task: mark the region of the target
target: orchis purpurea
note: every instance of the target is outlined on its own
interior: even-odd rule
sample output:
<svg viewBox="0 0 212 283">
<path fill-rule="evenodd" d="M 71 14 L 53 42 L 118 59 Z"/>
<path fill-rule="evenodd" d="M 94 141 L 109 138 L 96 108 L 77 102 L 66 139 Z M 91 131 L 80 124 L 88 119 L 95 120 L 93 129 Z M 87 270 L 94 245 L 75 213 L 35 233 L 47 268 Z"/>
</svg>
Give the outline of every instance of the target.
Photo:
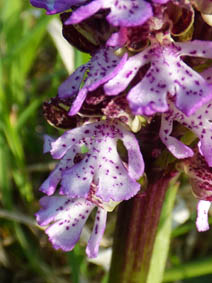
<svg viewBox="0 0 212 283">
<path fill-rule="evenodd" d="M 199 200 L 198 208 L 197 227 L 200 232 L 208 229 L 207 212 L 210 206 L 212 186 L 210 181 L 204 182 L 212 164 L 212 74 L 211 64 L 212 54 L 211 27 L 206 25 L 197 9 L 203 12 L 210 10 L 209 0 L 195 1 L 151 0 L 31 0 L 32 5 L 46 9 L 48 14 L 63 13 L 61 17 L 64 37 L 80 50 L 89 53 L 91 57 L 90 61 L 77 68 L 58 89 L 58 96 L 45 105 L 45 116 L 57 126 L 65 126 L 66 132 L 56 140 L 46 135 L 44 151 L 50 152 L 53 158 L 59 160 L 58 164 L 39 189 L 48 196 L 41 199 L 41 209 L 37 214 L 37 219 L 40 225 L 50 224 L 46 231 L 55 248 L 71 250 L 78 240 L 83 226 L 92 209 L 98 208 L 93 231 L 87 247 L 87 254 L 92 257 L 97 255 L 99 243 L 105 228 L 106 214 L 110 206 L 135 197 L 129 204 L 129 212 L 122 215 L 140 215 L 136 208 L 153 207 L 146 212 L 142 211 L 146 218 L 142 227 L 137 229 L 136 237 L 147 239 L 146 228 L 152 235 L 147 251 L 143 244 L 146 241 L 140 241 L 139 252 L 133 250 L 134 263 L 142 261 L 145 268 L 150 265 L 151 254 L 163 201 L 169 182 L 178 177 L 177 168 L 182 161 L 185 170 L 195 184 L 194 192 Z M 192 132 L 192 143 L 184 144 L 181 139 Z M 143 155 L 145 160 L 145 176 L 142 180 L 144 184 L 142 189 L 138 181 L 144 172 L 144 164 Z M 141 225 L 132 218 L 125 225 Z M 164 157 L 169 155 L 167 148 L 174 157 L 171 162 Z M 126 234 L 124 241 L 128 242 L 127 233 L 134 230 L 125 227 Z M 153 219 L 155 227 L 150 227 L 148 219 Z M 194 174 L 201 171 L 200 167 L 204 169 L 204 176 Z M 141 257 L 148 254 L 147 261 Z M 156 190 L 158 183 L 162 190 Z M 65 110 L 60 107 L 64 102 Z M 130 282 L 122 278 L 122 282 Z M 134 201 L 139 204 L 133 206 Z M 123 250 L 128 248 L 124 245 Z"/>
</svg>

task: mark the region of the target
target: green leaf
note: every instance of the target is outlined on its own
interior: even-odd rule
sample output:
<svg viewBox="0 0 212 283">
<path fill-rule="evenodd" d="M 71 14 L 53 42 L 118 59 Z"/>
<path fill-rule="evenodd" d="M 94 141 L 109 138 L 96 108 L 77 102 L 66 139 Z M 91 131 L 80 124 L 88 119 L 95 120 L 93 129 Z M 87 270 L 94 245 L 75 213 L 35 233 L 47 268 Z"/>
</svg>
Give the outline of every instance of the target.
<svg viewBox="0 0 212 283">
<path fill-rule="evenodd" d="M 212 274 L 212 257 L 208 257 L 210 258 L 201 259 L 197 261 L 186 263 L 181 264 L 166 271 L 164 275 L 163 282 L 171 282 L 188 278 L 193 278 L 199 276 L 208 274 Z"/>
<path fill-rule="evenodd" d="M 38 98 L 40 99 L 34 100 L 32 101 L 20 115 L 18 118 L 18 120 L 15 126 L 16 126 L 16 130 L 19 131 L 23 125 L 27 122 L 30 117 L 30 116 L 34 115 L 35 112 L 42 102 L 43 100 L 43 98 Z"/>
<path fill-rule="evenodd" d="M 71 271 L 72 282 L 75 283 L 79 283 L 80 281 L 80 270 L 83 263 L 83 260 L 84 258 L 81 252 L 79 245 L 76 245 L 73 251 L 69 252 L 68 255 L 68 260 L 72 273 Z"/>
<path fill-rule="evenodd" d="M 75 68 L 76 68 L 86 63 L 90 60 L 91 56 L 89 54 L 85 53 L 82 52 L 76 49 L 75 50 Z"/>
<path fill-rule="evenodd" d="M 0 134 L 0 185 L 2 196 L 2 202 L 5 207 L 7 207 L 7 209 L 11 209 L 12 205 L 11 186 L 10 166 L 10 154 L 7 146 L 3 137 Z"/>
<path fill-rule="evenodd" d="M 9 18 L 16 13 L 16 12 L 21 10 L 23 4 L 21 0 L 8 0 L 6 1 L 2 0 L 2 4 L 0 1 L 0 19 L 1 17 L 3 21 L 7 21 L 8 19 Z"/>
<path fill-rule="evenodd" d="M 23 253 L 27 259 L 28 261 L 28 263 L 34 271 L 38 272 L 45 278 L 44 280 L 48 278 L 50 279 L 52 275 L 53 272 L 52 272 L 43 260 L 39 254 L 39 253 L 33 245 L 27 236 L 19 223 L 14 222 L 13 225 L 15 234 L 23 251 Z M 46 281 L 44 282 L 48 282 L 50 281 Z M 53 282 L 55 281 L 51 281 L 49 282 Z"/>
<path fill-rule="evenodd" d="M 170 241 L 171 232 L 172 216 L 172 212 L 174 204 L 179 183 L 172 185 L 171 184 L 166 194 L 165 200 L 163 206 L 161 215 L 154 246 L 152 256 L 149 273 L 148 276 L 147 283 L 158 283 L 162 282 L 163 276 L 164 271 L 167 259 Z"/>
</svg>

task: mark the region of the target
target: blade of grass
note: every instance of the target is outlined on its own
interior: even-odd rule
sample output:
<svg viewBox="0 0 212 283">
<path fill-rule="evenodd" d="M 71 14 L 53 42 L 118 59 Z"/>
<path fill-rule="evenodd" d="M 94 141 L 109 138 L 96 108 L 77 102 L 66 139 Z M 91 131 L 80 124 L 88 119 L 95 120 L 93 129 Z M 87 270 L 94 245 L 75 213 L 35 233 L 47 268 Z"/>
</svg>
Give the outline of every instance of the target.
<svg viewBox="0 0 212 283">
<path fill-rule="evenodd" d="M 1 195 L 1 199 L 4 206 L 8 208 L 6 209 L 11 209 L 12 207 L 11 185 L 11 177 L 9 173 L 10 172 L 9 155 L 10 155 L 8 149 L 2 136 L 0 136 L 0 181 Z"/>
<path fill-rule="evenodd" d="M 175 200 L 178 187 L 179 187 L 179 183 L 175 183 L 177 184 L 171 184 L 166 194 L 161 215 L 155 242 L 154 246 L 153 251 L 149 273 L 147 282 L 150 283 L 158 283 L 162 282 L 163 276 L 164 271 L 167 259 L 170 241 L 172 220 L 172 212 L 174 205 Z"/>
<path fill-rule="evenodd" d="M 27 122 L 30 117 L 34 114 L 37 109 L 41 104 L 43 100 L 43 98 L 38 98 L 40 99 L 33 100 L 25 109 L 19 116 L 17 122 L 15 126 L 17 131 L 21 130 L 21 129 Z"/>
<path fill-rule="evenodd" d="M 20 224 L 14 222 L 14 228 L 16 235 L 17 238 L 21 246 L 26 257 L 27 258 L 32 269 L 37 273 L 39 272 L 45 279 L 49 279 L 52 277 L 52 273 L 49 269 L 45 263 L 38 254 L 38 253 L 33 246 L 26 237 Z M 46 281 L 49 282 L 49 280 Z"/>
<path fill-rule="evenodd" d="M 166 271 L 164 275 L 163 282 L 171 282 L 184 279 L 197 277 L 198 276 L 209 274 L 212 274 L 212 257 L 208 257 L 210 258 L 201 259 L 197 261 L 181 264 L 175 267 L 171 268 L 167 270 Z"/>
<path fill-rule="evenodd" d="M 9 61 L 11 62 L 15 58 L 21 55 L 25 55 L 24 51 L 26 51 L 26 49 L 32 47 L 34 50 L 33 45 L 34 43 L 38 41 L 40 41 L 40 37 L 42 36 L 42 33 L 46 31 L 46 27 L 49 21 L 50 21 L 50 17 L 46 17 L 45 15 L 43 16 L 41 16 L 34 27 L 29 30 L 28 31 L 17 43 L 16 46 L 13 46 L 13 49 L 8 50 L 8 53 L 6 58 L 4 58 L 4 61 Z M 37 50 L 37 49 L 35 45 L 35 50 Z"/>
<path fill-rule="evenodd" d="M 84 64 L 88 62 L 90 58 L 90 55 L 86 53 L 84 53 L 76 49 L 74 49 L 74 59 L 75 69 Z"/>
<path fill-rule="evenodd" d="M 69 252 L 68 255 L 68 260 L 71 270 L 71 278 L 73 282 L 74 283 L 79 283 L 80 277 L 80 272 L 81 266 L 83 262 L 83 258 L 84 258 L 82 254 L 81 255 L 81 250 L 79 246 L 80 245 L 76 245 L 73 251 Z"/>
<path fill-rule="evenodd" d="M 18 0 L 15 1 L 11 0 L 6 0 L 8 1 L 3 1 L 3 3 L 1 3 L 0 17 L 3 19 L 1 20 L 6 22 L 12 15 L 18 11 L 20 11 L 22 6 L 22 1 Z"/>
</svg>

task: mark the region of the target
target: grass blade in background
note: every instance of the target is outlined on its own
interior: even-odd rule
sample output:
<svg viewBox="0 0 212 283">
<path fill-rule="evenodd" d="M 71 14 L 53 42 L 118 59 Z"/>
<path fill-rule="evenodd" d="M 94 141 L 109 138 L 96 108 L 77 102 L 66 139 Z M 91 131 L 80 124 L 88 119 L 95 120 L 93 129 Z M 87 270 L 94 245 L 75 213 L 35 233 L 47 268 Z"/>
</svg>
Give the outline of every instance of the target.
<svg viewBox="0 0 212 283">
<path fill-rule="evenodd" d="M 179 186 L 179 182 L 175 184 L 171 184 L 168 190 L 167 189 L 165 200 L 163 206 L 157 233 L 155 242 L 153 250 L 153 256 L 152 256 L 150 268 L 147 282 L 150 283 L 161 283 L 163 278 L 163 275 L 165 268 L 167 260 L 168 253 L 170 242 L 171 233 L 172 227 L 172 213 L 176 196 L 177 191 Z"/>
</svg>

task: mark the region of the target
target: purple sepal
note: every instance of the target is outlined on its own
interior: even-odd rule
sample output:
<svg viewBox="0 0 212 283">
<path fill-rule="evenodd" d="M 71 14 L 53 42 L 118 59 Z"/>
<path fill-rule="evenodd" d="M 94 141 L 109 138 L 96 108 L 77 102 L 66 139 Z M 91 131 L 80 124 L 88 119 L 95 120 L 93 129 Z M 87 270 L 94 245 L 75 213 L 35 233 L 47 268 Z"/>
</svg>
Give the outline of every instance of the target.
<svg viewBox="0 0 212 283">
<path fill-rule="evenodd" d="M 133 0 L 135 1 L 127 0 L 118 0 L 120 1 L 114 0 L 109 1 L 99 0 L 94 0 L 86 5 L 82 6 L 72 13 L 70 17 L 66 22 L 66 24 L 77 24 L 91 16 L 101 9 L 111 9 L 107 17 L 108 22 L 112 25 L 117 26 L 123 26 L 128 27 L 141 25 L 149 19 L 152 15 L 152 8 L 150 4 L 143 0 Z"/>
<path fill-rule="evenodd" d="M 55 139 L 48 135 L 44 135 L 44 140 L 43 153 L 45 153 L 50 152 L 51 148 L 51 144 L 54 140 L 55 142 Z"/>
<path fill-rule="evenodd" d="M 99 247 L 101 240 L 103 236 L 106 225 L 107 215 L 107 211 L 101 208 L 98 208 L 96 215 L 95 222 L 93 228 L 92 233 L 88 242 L 86 250 L 86 253 L 89 258 L 93 258 L 97 256 L 98 255 Z"/>
<path fill-rule="evenodd" d="M 108 46 L 117 47 L 115 46 L 120 46 L 120 47 L 124 45 L 126 42 L 128 37 L 127 36 L 127 28 L 123 27 L 121 27 L 119 31 L 115 33 L 114 32 L 108 40 L 107 39 L 106 45 Z"/>
<path fill-rule="evenodd" d="M 164 4 L 170 1 L 171 0 L 152 0 L 153 3 L 160 4 Z"/>
<path fill-rule="evenodd" d="M 69 98 L 69 99 L 73 97 L 78 94 L 80 87 L 80 86 L 82 83 L 85 73 L 87 69 L 87 64 L 80 66 L 68 79 L 61 84 L 58 90 L 58 94 L 61 99 L 65 99 Z"/>
<path fill-rule="evenodd" d="M 62 12 L 69 9 L 73 6 L 82 4 L 88 0 L 67 0 L 63 1 L 59 0 L 30 0 L 31 4 L 36 7 L 41 8 L 43 8 L 47 10 L 47 14 L 54 14 Z"/>
<path fill-rule="evenodd" d="M 101 0 L 94 0 L 89 3 L 84 5 L 84 6 L 79 7 L 77 10 L 72 13 L 70 17 L 66 20 L 65 24 L 69 25 L 72 24 L 77 24 L 90 17 L 100 10 L 102 7 L 102 5 Z"/>
</svg>

